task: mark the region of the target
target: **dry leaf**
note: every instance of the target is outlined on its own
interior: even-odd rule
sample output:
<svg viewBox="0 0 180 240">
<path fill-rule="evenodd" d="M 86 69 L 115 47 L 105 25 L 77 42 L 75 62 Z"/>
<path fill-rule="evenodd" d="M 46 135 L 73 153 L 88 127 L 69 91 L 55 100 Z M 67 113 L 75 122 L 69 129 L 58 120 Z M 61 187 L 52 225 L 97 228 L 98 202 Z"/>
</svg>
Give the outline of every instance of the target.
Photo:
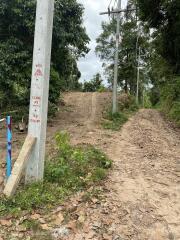
<svg viewBox="0 0 180 240">
<path fill-rule="evenodd" d="M 8 227 L 12 225 L 12 224 L 11 220 L 0 220 L 0 225 L 4 226 L 8 226 Z"/>
</svg>

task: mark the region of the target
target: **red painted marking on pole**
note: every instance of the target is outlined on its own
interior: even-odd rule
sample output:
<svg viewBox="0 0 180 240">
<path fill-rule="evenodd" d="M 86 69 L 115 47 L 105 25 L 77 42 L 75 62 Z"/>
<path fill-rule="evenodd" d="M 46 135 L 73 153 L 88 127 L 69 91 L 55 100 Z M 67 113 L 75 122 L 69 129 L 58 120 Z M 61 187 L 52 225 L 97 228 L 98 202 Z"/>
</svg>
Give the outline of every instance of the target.
<svg viewBox="0 0 180 240">
<path fill-rule="evenodd" d="M 35 120 L 37 119 L 30 119 L 30 122 L 35 123 L 40 123 L 41 122 L 40 119 Z"/>
<path fill-rule="evenodd" d="M 34 75 L 37 77 L 43 76 L 41 69 L 37 69 Z"/>
<path fill-rule="evenodd" d="M 39 96 L 32 96 L 32 99 L 37 100 L 41 100 L 41 97 Z"/>
</svg>

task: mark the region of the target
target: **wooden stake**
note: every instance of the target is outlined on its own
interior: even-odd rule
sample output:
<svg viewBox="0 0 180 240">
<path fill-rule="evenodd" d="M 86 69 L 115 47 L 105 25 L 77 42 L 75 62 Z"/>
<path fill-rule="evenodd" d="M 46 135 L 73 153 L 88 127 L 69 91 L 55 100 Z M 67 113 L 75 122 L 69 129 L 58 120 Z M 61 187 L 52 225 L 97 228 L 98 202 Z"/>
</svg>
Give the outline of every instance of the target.
<svg viewBox="0 0 180 240">
<path fill-rule="evenodd" d="M 17 160 L 14 165 L 12 172 L 12 173 L 8 179 L 7 183 L 4 190 L 4 194 L 8 197 L 11 197 L 15 192 L 21 179 L 21 178 L 30 156 L 32 154 L 33 148 L 36 142 L 36 138 L 35 138 L 31 136 L 27 136 L 21 151 Z"/>
</svg>

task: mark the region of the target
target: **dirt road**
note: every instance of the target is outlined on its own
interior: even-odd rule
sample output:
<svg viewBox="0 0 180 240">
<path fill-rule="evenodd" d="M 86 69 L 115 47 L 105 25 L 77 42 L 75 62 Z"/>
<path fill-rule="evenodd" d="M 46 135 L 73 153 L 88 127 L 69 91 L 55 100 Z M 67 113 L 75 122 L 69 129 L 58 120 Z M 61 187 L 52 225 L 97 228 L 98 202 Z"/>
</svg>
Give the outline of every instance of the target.
<svg viewBox="0 0 180 240">
<path fill-rule="evenodd" d="M 88 94 L 80 97 L 74 105 L 71 112 L 73 121 L 78 122 L 81 118 L 81 124 L 77 123 L 78 127 L 71 126 L 66 129 L 71 132 L 73 144 L 82 143 L 88 143 L 93 144 L 105 151 L 114 162 L 114 166 L 104 187 L 104 201 L 83 206 L 81 203 L 77 211 L 84 211 L 86 218 L 84 229 L 80 229 L 79 233 L 73 234 L 67 239 L 112 239 L 151 240 L 180 239 L 180 135 L 167 124 L 156 110 L 141 110 L 125 124 L 120 132 L 105 131 L 97 125 L 98 118 L 94 119 L 95 116 L 102 111 L 103 99 L 107 99 L 107 96 L 97 95 Z M 65 98 L 66 103 L 72 103 L 74 96 L 70 95 Z M 96 108 L 91 110 L 92 107 L 91 100 Z M 75 118 L 75 112 L 79 117 Z M 89 102 L 88 107 L 85 101 Z M 101 103 L 100 106 L 94 103 Z M 82 113 L 86 113 L 86 116 Z"/>
<path fill-rule="evenodd" d="M 172 128 L 163 119 L 159 112 L 155 110 L 141 110 L 127 122 L 119 132 L 114 132 L 102 129 L 99 123 L 102 116 L 102 112 L 104 108 L 108 103 L 111 96 L 107 93 L 100 94 L 96 93 L 69 93 L 64 96 L 65 105 L 54 120 L 50 122 L 48 132 L 47 149 L 50 149 L 52 144 L 52 136 L 59 130 L 65 130 L 71 133 L 72 144 L 86 143 L 93 144 L 106 152 L 113 161 L 113 168 L 110 172 L 109 176 L 102 187 L 101 200 L 95 199 L 88 203 L 83 201 L 77 201 L 75 210 L 72 214 L 70 222 L 64 227 L 71 226 L 67 239 L 80 240 L 86 239 L 105 240 L 180 240 L 180 135 L 179 131 Z M 79 226 L 77 223 L 77 216 L 83 216 L 83 220 Z M 71 206 L 74 200 L 67 204 Z"/>
</svg>

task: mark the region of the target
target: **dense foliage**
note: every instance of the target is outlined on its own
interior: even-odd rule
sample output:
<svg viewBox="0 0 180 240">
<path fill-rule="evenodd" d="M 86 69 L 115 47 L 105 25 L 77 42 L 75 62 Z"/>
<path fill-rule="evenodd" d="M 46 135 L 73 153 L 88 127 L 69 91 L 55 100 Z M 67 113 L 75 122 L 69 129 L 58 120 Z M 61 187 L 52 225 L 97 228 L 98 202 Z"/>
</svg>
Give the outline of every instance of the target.
<svg viewBox="0 0 180 240">
<path fill-rule="evenodd" d="M 91 92 L 102 91 L 100 90 L 105 88 L 104 87 L 102 83 L 103 81 L 100 74 L 98 73 L 89 81 L 84 82 L 83 87 L 83 91 L 86 92 Z"/>
<path fill-rule="evenodd" d="M 152 103 L 156 104 L 160 101 L 163 110 L 170 118 L 175 120 L 180 125 L 180 0 L 167 1 L 169 0 L 155 0 L 157 1 L 149 0 L 138 0 L 138 5 L 140 10 L 139 13 L 141 20 L 145 22 L 148 27 L 153 29 L 152 32 L 151 55 L 149 65 L 149 71 L 150 77 L 154 87 L 152 88 L 151 95 Z"/>
<path fill-rule="evenodd" d="M 0 3 L 0 96 L 1 108 L 9 105 L 13 106 L 14 104 L 23 105 L 27 104 L 29 100 L 29 96 L 31 72 L 32 59 L 34 35 L 35 20 L 36 4 L 36 0 L 1 0 Z M 50 100 L 52 103 L 56 103 L 60 94 L 60 90 L 78 88 L 78 80 L 81 75 L 77 67 L 76 60 L 88 52 L 87 44 L 89 40 L 85 30 L 82 26 L 82 21 L 83 7 L 75 0 L 69 0 L 65 1 L 61 0 L 55 0 L 55 7 L 54 23 L 53 36 L 52 53 L 51 70 L 50 93 Z"/>
</svg>

